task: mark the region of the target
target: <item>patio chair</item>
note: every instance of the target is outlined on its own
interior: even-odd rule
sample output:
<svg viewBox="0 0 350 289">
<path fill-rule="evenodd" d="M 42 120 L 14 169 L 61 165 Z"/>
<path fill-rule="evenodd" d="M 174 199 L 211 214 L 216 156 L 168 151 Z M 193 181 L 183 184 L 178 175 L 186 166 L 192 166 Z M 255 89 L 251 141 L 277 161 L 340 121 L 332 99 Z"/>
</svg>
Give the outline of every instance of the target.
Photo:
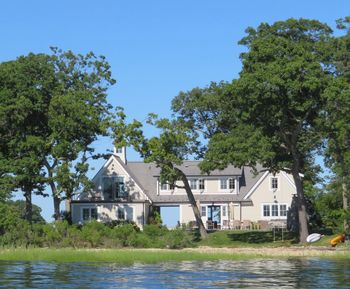
<svg viewBox="0 0 350 289">
<path fill-rule="evenodd" d="M 214 228 L 214 224 L 212 220 L 208 220 L 207 223 L 207 229 L 209 230 L 213 230 Z"/>
<path fill-rule="evenodd" d="M 231 224 L 231 228 L 234 230 L 240 230 L 241 228 L 241 222 L 238 220 L 233 220 Z"/>
<path fill-rule="evenodd" d="M 251 230 L 252 228 L 252 222 L 249 220 L 243 220 L 241 228 L 243 230 Z"/>
<path fill-rule="evenodd" d="M 222 227 L 222 229 L 226 230 L 224 229 L 230 229 L 230 227 L 229 220 L 223 220 Z"/>
<path fill-rule="evenodd" d="M 271 229 L 271 228 L 268 221 L 266 220 L 259 220 L 257 221 L 259 228 L 259 230 L 267 230 Z"/>
</svg>

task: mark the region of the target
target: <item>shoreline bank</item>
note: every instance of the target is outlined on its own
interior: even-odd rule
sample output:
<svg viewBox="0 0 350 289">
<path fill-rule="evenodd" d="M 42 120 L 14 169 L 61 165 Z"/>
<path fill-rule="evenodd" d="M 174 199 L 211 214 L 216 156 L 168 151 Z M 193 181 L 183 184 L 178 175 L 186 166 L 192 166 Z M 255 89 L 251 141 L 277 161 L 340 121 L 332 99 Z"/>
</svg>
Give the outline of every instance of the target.
<svg viewBox="0 0 350 289">
<path fill-rule="evenodd" d="M 291 258 L 313 258 L 350 259 L 350 249 L 347 247 L 331 248 L 327 247 L 297 246 L 295 247 L 279 247 L 273 248 L 269 247 L 253 248 L 231 248 L 225 247 L 221 248 L 213 247 L 206 247 L 188 248 L 179 250 L 167 249 L 72 249 L 66 248 L 62 249 L 42 248 L 33 248 L 25 249 L 21 248 L 13 249 L 0 249 L 0 261 L 42 261 L 65 262 L 111 262 L 128 264 L 137 262 L 146 263 L 152 263 L 172 261 L 205 261 L 228 260 L 260 259 Z"/>
</svg>

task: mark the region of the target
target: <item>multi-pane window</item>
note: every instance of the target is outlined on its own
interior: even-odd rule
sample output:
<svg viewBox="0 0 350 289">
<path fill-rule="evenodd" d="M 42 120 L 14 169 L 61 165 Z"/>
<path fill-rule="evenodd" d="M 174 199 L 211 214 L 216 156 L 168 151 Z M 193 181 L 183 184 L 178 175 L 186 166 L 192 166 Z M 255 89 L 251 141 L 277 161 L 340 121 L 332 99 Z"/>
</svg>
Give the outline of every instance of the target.
<svg viewBox="0 0 350 289">
<path fill-rule="evenodd" d="M 97 220 L 97 208 L 83 208 L 82 211 L 82 215 L 83 221 L 96 220 Z"/>
<path fill-rule="evenodd" d="M 282 204 L 272 203 L 270 204 L 263 204 L 262 209 L 262 216 L 265 217 L 272 217 L 285 218 L 287 217 L 288 205 L 286 204 Z"/>
<path fill-rule="evenodd" d="M 227 179 L 226 178 L 224 179 L 220 179 L 220 189 L 223 190 L 227 190 Z"/>
<path fill-rule="evenodd" d="M 199 179 L 199 190 L 204 190 L 205 188 L 205 180 L 203 179 Z"/>
<path fill-rule="evenodd" d="M 278 178 L 276 177 L 272 177 L 271 180 L 271 189 L 273 190 L 277 190 L 278 188 Z"/>
<path fill-rule="evenodd" d="M 125 220 L 125 211 L 123 207 L 118 207 L 117 210 L 117 216 L 118 220 Z"/>
<path fill-rule="evenodd" d="M 287 216 L 287 205 L 283 204 L 281 204 L 280 207 L 280 216 L 285 217 Z"/>
<path fill-rule="evenodd" d="M 106 197 L 111 199 L 116 198 L 120 198 L 125 197 L 127 196 L 127 192 L 126 192 L 124 183 L 124 179 L 125 178 L 117 176 L 119 177 L 104 177 L 103 180 L 103 192 L 105 196 Z"/>
<path fill-rule="evenodd" d="M 227 206 L 222 206 L 222 216 L 225 217 L 227 216 Z"/>
<path fill-rule="evenodd" d="M 274 205 L 276 204 L 272 205 L 271 206 L 272 211 L 271 209 L 272 215 L 273 217 L 277 217 L 278 215 L 278 205 Z"/>
<path fill-rule="evenodd" d="M 233 178 L 224 178 L 220 179 L 220 190 L 235 190 L 235 179 Z"/>
<path fill-rule="evenodd" d="M 163 192 L 164 191 L 174 190 L 175 186 L 172 184 L 167 183 L 163 183 L 160 188 Z"/>
<path fill-rule="evenodd" d="M 198 179 L 190 179 L 189 182 L 191 190 L 197 190 L 198 188 Z"/>
<path fill-rule="evenodd" d="M 202 217 L 206 217 L 207 207 L 205 206 L 201 206 L 201 215 Z"/>
<path fill-rule="evenodd" d="M 234 190 L 235 188 L 235 179 L 233 178 L 229 178 L 229 188 L 230 190 Z"/>
<path fill-rule="evenodd" d="M 161 183 L 161 190 L 165 191 L 168 190 L 169 190 L 169 185 L 167 183 L 163 183 L 162 185 Z"/>
<path fill-rule="evenodd" d="M 269 217 L 270 215 L 270 205 L 263 205 L 263 216 L 265 217 Z"/>
</svg>

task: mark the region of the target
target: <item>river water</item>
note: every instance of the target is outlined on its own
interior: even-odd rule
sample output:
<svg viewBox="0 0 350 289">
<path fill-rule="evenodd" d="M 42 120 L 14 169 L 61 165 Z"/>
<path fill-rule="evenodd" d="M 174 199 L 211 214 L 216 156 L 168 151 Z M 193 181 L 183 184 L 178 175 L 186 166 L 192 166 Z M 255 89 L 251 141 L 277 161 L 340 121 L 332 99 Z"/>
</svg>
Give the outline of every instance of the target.
<svg viewBox="0 0 350 289">
<path fill-rule="evenodd" d="M 330 289 L 339 288 L 350 288 L 350 260 L 299 259 L 290 259 L 286 260 L 252 260 L 244 261 L 172 262 L 153 264 L 144 264 L 136 263 L 132 265 L 121 265 L 113 263 L 66 263 L 44 262 L 8 262 L 0 261 L 0 288 L 140 288 L 326 288 Z"/>
</svg>

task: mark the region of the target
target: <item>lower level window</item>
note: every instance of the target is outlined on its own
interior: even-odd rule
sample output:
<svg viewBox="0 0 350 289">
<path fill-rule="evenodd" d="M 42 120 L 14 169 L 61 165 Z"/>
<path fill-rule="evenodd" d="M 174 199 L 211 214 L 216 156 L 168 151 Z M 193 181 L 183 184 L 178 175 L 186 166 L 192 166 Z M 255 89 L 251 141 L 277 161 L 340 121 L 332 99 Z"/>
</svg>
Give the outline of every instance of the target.
<svg viewBox="0 0 350 289">
<path fill-rule="evenodd" d="M 273 203 L 271 204 L 263 204 L 262 207 L 262 216 L 265 217 L 280 217 L 285 218 L 287 217 L 288 205 L 286 204 L 279 204 Z"/>
<path fill-rule="evenodd" d="M 118 220 L 125 220 L 125 212 L 124 208 L 120 207 L 118 207 L 117 214 Z"/>
<path fill-rule="evenodd" d="M 96 220 L 97 220 L 97 208 L 84 208 L 82 209 L 83 221 Z"/>
<path fill-rule="evenodd" d="M 202 217 L 206 217 L 206 208 L 207 210 L 206 206 L 201 206 L 201 215 Z"/>
</svg>

